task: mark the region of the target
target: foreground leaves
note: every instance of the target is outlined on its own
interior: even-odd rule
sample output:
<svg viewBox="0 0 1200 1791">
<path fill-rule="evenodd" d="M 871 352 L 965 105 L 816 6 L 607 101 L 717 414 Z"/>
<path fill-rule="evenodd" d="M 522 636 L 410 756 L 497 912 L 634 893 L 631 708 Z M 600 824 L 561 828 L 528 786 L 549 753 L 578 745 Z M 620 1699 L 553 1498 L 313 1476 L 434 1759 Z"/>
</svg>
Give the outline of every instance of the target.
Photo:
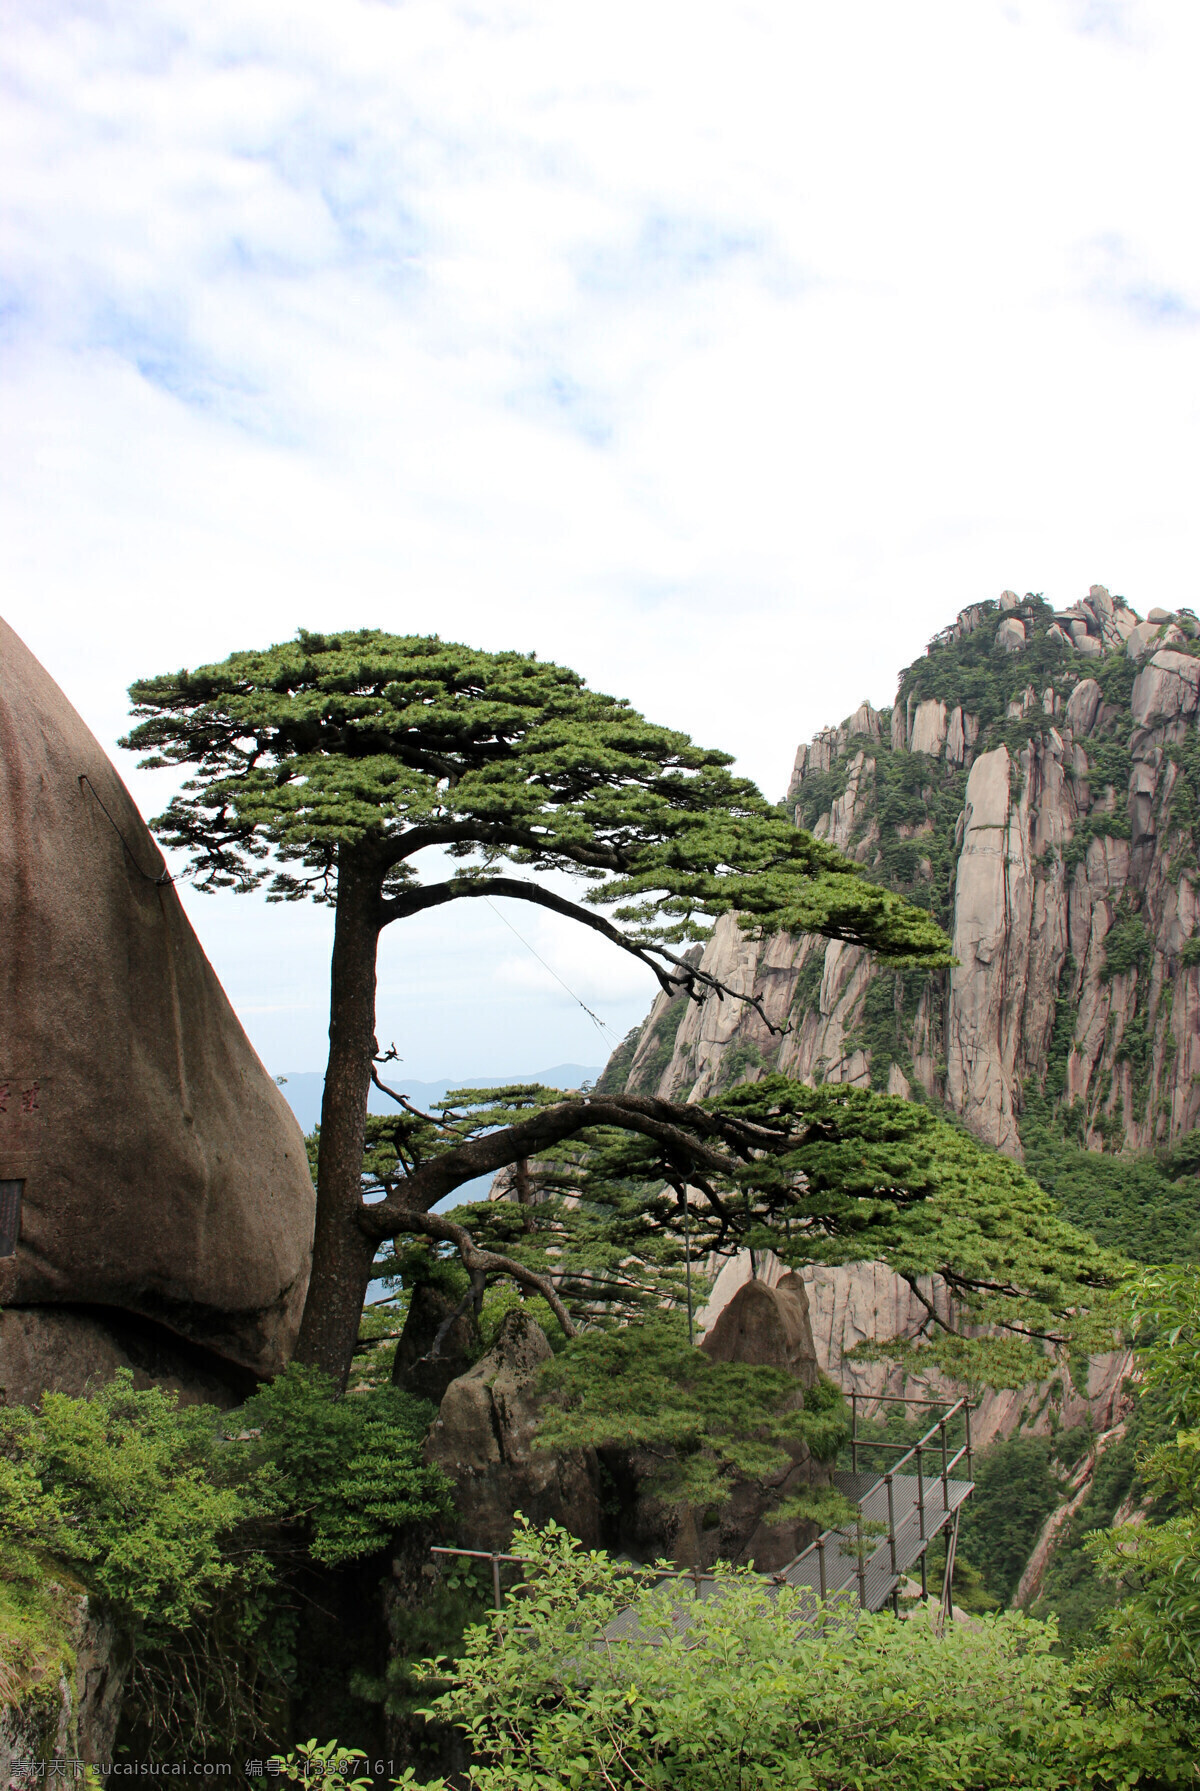
<svg viewBox="0 0 1200 1791">
<path fill-rule="evenodd" d="M 1083 1784 L 1131 1786 L 1160 1779 L 1195 1784 L 1196 1762 L 1174 1720 L 1118 1696 L 1094 1697 L 1072 1667 L 1052 1653 L 1056 1630 L 1011 1612 L 936 1635 L 924 1612 L 904 1621 L 832 1604 L 805 1624 L 796 1592 L 773 1589 L 747 1570 L 722 1570 L 716 1595 L 697 1601 L 685 1580 L 639 1590 L 637 1576 L 552 1528 L 522 1535 L 515 1548 L 530 1559 L 527 1592 L 470 1634 L 453 1690 L 438 1700 L 433 1714 L 456 1721 L 479 1759 L 469 1781 L 481 1791 L 597 1791 L 601 1788 L 670 1787 L 672 1791 L 844 1790 L 851 1786 L 887 1785 L 897 1791 L 995 1791 L 1004 1785 L 1044 1791 Z M 656 1643 L 606 1643 L 602 1634 L 613 1613 L 631 1603 Z"/>
</svg>

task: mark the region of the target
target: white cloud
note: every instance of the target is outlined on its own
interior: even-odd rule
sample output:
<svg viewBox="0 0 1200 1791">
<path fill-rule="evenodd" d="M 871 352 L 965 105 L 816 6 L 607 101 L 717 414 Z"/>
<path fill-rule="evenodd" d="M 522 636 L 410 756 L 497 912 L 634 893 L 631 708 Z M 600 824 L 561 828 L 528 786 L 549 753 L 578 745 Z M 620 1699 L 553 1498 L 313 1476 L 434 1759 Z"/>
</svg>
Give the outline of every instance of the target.
<svg viewBox="0 0 1200 1791">
<path fill-rule="evenodd" d="M 1200 14 L 1174 4 L 793 5 L 461 5 L 152 0 L 124 9 L 93 1 L 5 8 L 3 59 L 3 561 L 6 613 L 109 744 L 121 730 L 130 678 L 325 623 L 370 622 L 538 649 L 718 745 L 778 795 L 799 737 L 892 689 L 896 671 L 964 603 L 1009 585 L 1066 599 L 1099 578 L 1138 603 L 1197 601 L 1193 524 L 1200 247 L 1190 226 L 1197 147 L 1192 87 Z M 570 1004 L 504 983 L 512 952 L 467 918 L 395 952 L 437 1062 L 409 1060 L 412 1075 L 499 1068 L 512 1024 L 558 1037 Z M 296 921 L 232 899 L 193 905 L 215 959 L 278 1068 L 319 1062 L 321 1018 L 282 1037 L 305 1055 L 281 1064 L 262 1009 L 319 995 L 328 949 Z M 626 970 L 575 967 L 597 996 Z M 133 779 L 148 810 L 162 801 L 155 779 Z M 507 998 L 480 994 L 483 965 Z"/>
</svg>

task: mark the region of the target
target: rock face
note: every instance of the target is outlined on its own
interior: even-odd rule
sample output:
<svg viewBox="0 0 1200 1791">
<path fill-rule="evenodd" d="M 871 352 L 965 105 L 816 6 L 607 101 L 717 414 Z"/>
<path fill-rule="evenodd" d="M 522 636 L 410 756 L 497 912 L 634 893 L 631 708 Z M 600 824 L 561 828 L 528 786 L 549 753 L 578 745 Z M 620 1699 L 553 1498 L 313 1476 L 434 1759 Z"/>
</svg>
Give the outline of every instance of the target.
<svg viewBox="0 0 1200 1791">
<path fill-rule="evenodd" d="M 537 1374 L 552 1354 L 543 1332 L 519 1307 L 505 1315 L 491 1351 L 447 1388 L 425 1449 L 426 1461 L 443 1469 L 455 1483 L 456 1541 L 467 1547 L 504 1551 L 511 1541 L 517 1510 L 537 1525 L 556 1520 L 591 1548 L 602 1540 L 598 1460 L 591 1449 L 559 1453 L 532 1448 L 538 1420 Z"/>
<path fill-rule="evenodd" d="M 93 1610 L 86 1594 L 54 1588 L 64 1612 L 60 1651 L 35 1668 L 27 1683 L 8 1686 L 0 1675 L 0 1783 L 7 1788 L 30 1782 L 18 1774 L 18 1762 L 81 1760 L 87 1764 L 110 1764 L 130 1660 L 129 1650 L 106 1619 Z"/>
<path fill-rule="evenodd" d="M 959 967 L 931 975 L 897 975 L 852 946 L 802 936 L 749 940 L 731 915 L 719 921 L 704 951 L 702 966 L 734 988 L 757 996 L 781 1036 L 736 1002 L 655 1003 L 633 1050 L 628 1086 L 693 1100 L 775 1067 L 802 1080 L 847 1082 L 907 1095 L 914 1087 L 951 1108 L 982 1139 L 1020 1157 L 1019 1121 L 1029 1087 L 1071 1106 L 1084 1143 L 1142 1149 L 1171 1141 L 1200 1122 L 1200 959 L 1197 851 L 1200 841 L 1200 757 L 1193 762 L 1200 697 L 1200 627 L 1185 609 L 1155 628 L 1179 626 L 1183 648 L 1160 648 L 1132 662 L 1125 649 L 1142 625 L 1124 602 L 1095 585 L 1086 600 L 1057 615 L 1037 599 L 972 606 L 904 674 L 891 714 L 864 706 L 838 728 L 825 730 L 797 754 L 790 795 L 798 820 L 935 913 L 952 937 Z M 1026 652 L 1013 659 L 989 643 L 987 623 L 1027 628 Z M 1096 648 L 1085 656 L 1059 639 L 1071 626 Z M 1121 950 L 1109 956 L 1114 926 Z"/>
<path fill-rule="evenodd" d="M 802 1278 L 789 1273 L 770 1284 L 757 1278 L 746 1281 L 719 1313 L 700 1346 L 712 1360 L 781 1368 L 795 1375 L 802 1388 L 816 1384 L 818 1365 L 810 1321 L 807 1293 Z"/>
<path fill-rule="evenodd" d="M 132 1314 L 109 1312 L 102 1318 L 67 1307 L 47 1306 L 0 1310 L 0 1398 L 10 1404 L 36 1404 L 44 1392 L 55 1391 L 77 1397 L 113 1378 L 119 1369 L 129 1369 L 137 1388 L 156 1386 L 175 1393 L 182 1403 L 211 1403 L 228 1409 L 255 1389 L 258 1377 Z"/>
<path fill-rule="evenodd" d="M 1200 661 L 1178 652 L 1159 650 L 1139 673 L 1133 688 L 1132 712 L 1134 724 L 1141 727 L 1196 714 L 1198 692 L 1200 688 Z"/>
<path fill-rule="evenodd" d="M 1169 1143 L 1200 1124 L 1200 625 L 1188 611 L 1154 612 L 1148 623 L 1100 587 L 1061 614 L 1033 597 L 967 608 L 903 674 L 891 712 L 866 705 L 797 751 L 789 798 L 799 822 L 932 911 L 952 937 L 957 966 L 947 973 L 900 975 L 853 947 L 808 936 L 749 939 L 730 915 L 717 922 L 700 961 L 729 987 L 758 997 L 774 1033 L 751 1008 L 710 999 L 698 1004 L 658 998 L 627 1057 L 630 1089 L 695 1101 L 776 1068 L 807 1083 L 844 1082 L 908 1097 L 915 1091 L 958 1114 L 976 1135 L 1016 1157 L 1029 1091 L 1070 1110 L 1071 1131 L 1090 1147 L 1144 1149 Z M 847 1389 L 870 1395 L 904 1391 L 903 1377 L 883 1365 L 846 1361 L 846 1352 L 866 1338 L 914 1335 L 924 1315 L 908 1285 L 879 1264 L 804 1271 L 817 1363 Z M 1128 1356 L 1109 1353 L 1091 1359 L 1085 1386 L 1057 1383 L 986 1396 L 974 1420 L 978 1442 L 1023 1427 L 1090 1421 L 1101 1432 L 1119 1421 Z M 702 1322 L 713 1323 L 750 1272 L 744 1257 L 723 1268 Z M 1020 656 L 998 649 L 995 631 L 1017 623 L 1026 637 Z M 782 1272 L 760 1259 L 757 1278 L 771 1285 Z"/>
<path fill-rule="evenodd" d="M 915 1334 L 925 1315 L 912 1289 L 903 1279 L 879 1263 L 860 1263 L 831 1269 L 810 1267 L 803 1270 L 818 1365 L 844 1387 L 870 1401 L 886 1393 L 926 1396 L 943 1392 L 956 1399 L 964 1390 L 938 1375 L 923 1375 L 921 1384 L 906 1382 L 903 1372 L 884 1362 L 847 1360 L 848 1353 L 867 1339 Z M 972 1439 L 978 1448 L 1019 1429 L 1038 1434 L 1089 1423 L 1097 1432 L 1110 1428 L 1129 1406 L 1124 1384 L 1133 1366 L 1130 1352 L 1100 1354 L 1089 1360 L 1086 1382 L 1076 1387 L 1067 1371 L 1058 1367 L 1043 1383 L 1015 1390 L 985 1391 L 972 1413 Z M 948 1303 L 944 1287 L 932 1278 L 921 1283 L 921 1293 L 941 1308 Z"/>
<path fill-rule="evenodd" d="M 0 1360 L 0 1385 L 61 1385 L 62 1308 L 74 1313 L 82 1349 L 99 1358 L 113 1342 L 107 1315 L 134 1315 L 206 1358 L 210 1373 L 272 1372 L 285 1360 L 299 1323 L 311 1248 L 314 1199 L 300 1128 L 248 1042 L 188 922 L 153 840 L 112 766 L 63 695 L 10 629 L 0 622 L 0 1176 L 0 1306 L 52 1315 L 41 1331 L 24 1318 L 9 1361 Z"/>
</svg>

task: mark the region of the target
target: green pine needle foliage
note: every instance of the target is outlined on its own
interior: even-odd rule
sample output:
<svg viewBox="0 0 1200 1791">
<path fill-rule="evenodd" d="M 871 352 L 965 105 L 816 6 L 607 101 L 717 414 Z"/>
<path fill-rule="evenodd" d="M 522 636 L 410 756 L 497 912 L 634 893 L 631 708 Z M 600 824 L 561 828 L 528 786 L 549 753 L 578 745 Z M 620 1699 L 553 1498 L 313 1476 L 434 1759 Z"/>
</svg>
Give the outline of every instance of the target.
<svg viewBox="0 0 1200 1791">
<path fill-rule="evenodd" d="M 947 941 L 927 916 L 865 879 L 851 860 L 799 830 L 747 780 L 731 773 L 729 754 L 698 747 L 683 733 L 651 723 L 625 702 L 591 690 L 576 673 L 527 653 L 487 653 L 435 637 L 397 636 L 370 629 L 324 634 L 301 631 L 294 641 L 232 655 L 222 663 L 138 681 L 130 690 L 138 723 L 124 743 L 147 754 L 144 765 L 189 768 L 192 776 L 155 825 L 166 844 L 187 852 L 199 887 L 250 889 L 266 883 L 270 899 L 332 901 L 345 853 L 377 877 L 381 897 L 405 897 L 418 883 L 411 856 L 435 844 L 463 862 L 453 892 L 501 861 L 572 872 L 595 882 L 586 900 L 614 904 L 631 937 L 652 945 L 703 938 L 714 916 L 737 909 L 745 925 L 825 932 L 929 963 L 948 962 Z"/>
<path fill-rule="evenodd" d="M 848 1411 L 839 1390 L 825 1378 L 801 1395 L 795 1377 L 785 1370 L 713 1361 L 689 1343 L 685 1323 L 678 1314 L 663 1314 L 598 1335 L 586 1334 L 570 1341 L 542 1372 L 540 1386 L 549 1397 L 536 1440 L 539 1449 L 567 1449 L 585 1446 L 645 1449 L 662 1463 L 652 1482 L 655 1492 L 672 1503 L 706 1504 L 726 1499 L 735 1479 L 766 1480 L 785 1472 L 793 1459 L 788 1446 L 804 1445 L 819 1460 L 832 1460 L 848 1434 Z"/>
</svg>

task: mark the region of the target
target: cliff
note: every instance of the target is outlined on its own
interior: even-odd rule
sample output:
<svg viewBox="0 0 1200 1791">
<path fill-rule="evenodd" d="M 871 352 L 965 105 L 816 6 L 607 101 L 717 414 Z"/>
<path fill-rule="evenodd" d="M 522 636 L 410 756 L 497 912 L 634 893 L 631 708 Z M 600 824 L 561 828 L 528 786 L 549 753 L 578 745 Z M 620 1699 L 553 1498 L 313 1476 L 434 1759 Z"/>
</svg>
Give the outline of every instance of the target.
<svg viewBox="0 0 1200 1791">
<path fill-rule="evenodd" d="M 759 997 L 776 1033 L 747 1005 L 711 998 L 699 1005 L 661 997 L 605 1073 L 635 1089 L 695 1100 L 774 1067 L 808 1082 L 842 1081 L 945 1104 L 979 1137 L 1020 1158 L 1025 1117 L 1052 1118 L 1065 1136 L 1092 1151 L 1160 1148 L 1194 1129 L 1200 1116 L 1200 933 L 1197 928 L 1200 750 L 1195 721 L 1200 693 L 1200 627 L 1190 611 L 1152 611 L 1144 622 L 1123 600 L 1094 585 L 1087 599 L 1060 613 L 1032 594 L 968 607 L 903 674 L 891 708 L 861 707 L 798 751 L 786 800 L 798 823 L 849 852 L 873 876 L 931 910 L 952 936 L 958 967 L 933 974 L 896 971 L 857 948 L 808 936 L 747 939 L 732 916 L 720 921 L 704 950 L 703 965 L 728 985 Z"/>
</svg>

